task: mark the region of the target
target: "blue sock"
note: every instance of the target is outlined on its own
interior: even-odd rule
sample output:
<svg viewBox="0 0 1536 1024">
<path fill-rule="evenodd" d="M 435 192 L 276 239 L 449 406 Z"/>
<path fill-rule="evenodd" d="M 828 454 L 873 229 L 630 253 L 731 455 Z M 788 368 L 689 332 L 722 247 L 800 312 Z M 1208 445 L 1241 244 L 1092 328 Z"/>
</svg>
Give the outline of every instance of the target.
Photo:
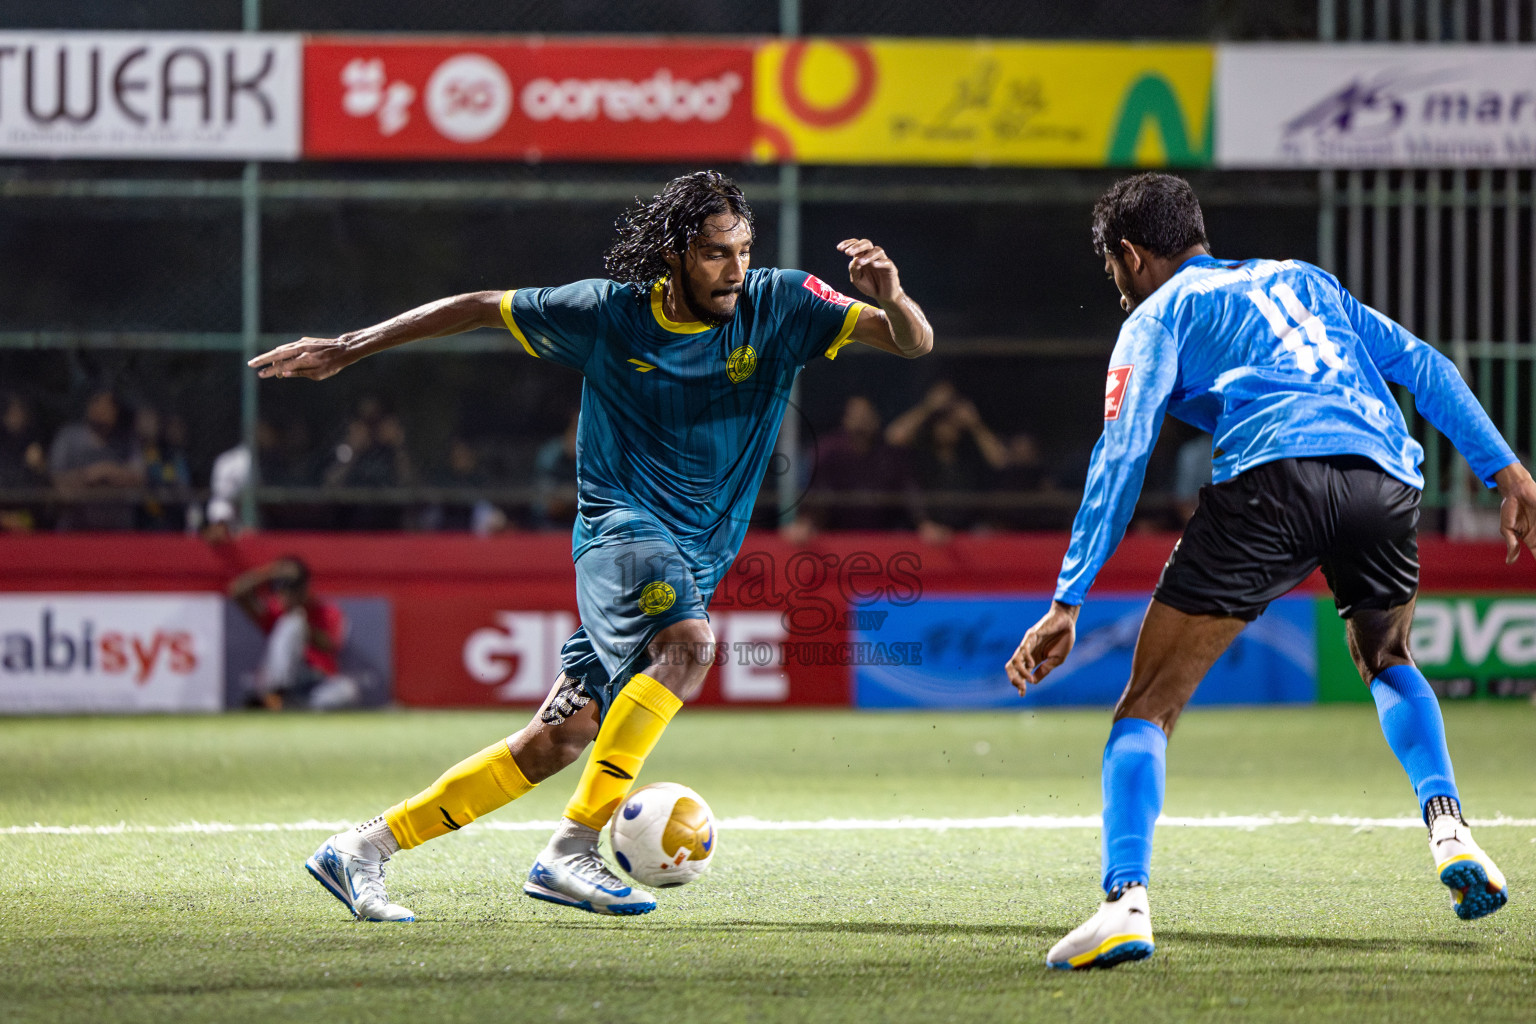
<svg viewBox="0 0 1536 1024">
<path fill-rule="evenodd" d="M 1384 736 L 1414 786 L 1421 811 L 1432 797 L 1444 796 L 1460 800 L 1446 743 L 1442 715 L 1435 695 L 1418 669 L 1410 665 L 1392 666 L 1380 673 L 1370 687 L 1376 705 Z"/>
<path fill-rule="evenodd" d="M 1144 719 L 1126 718 L 1114 723 L 1105 750 L 1102 769 L 1103 811 L 1103 887 L 1107 893 L 1127 883 L 1138 882 L 1144 885 L 1149 882 L 1154 823 L 1161 812 L 1164 797 L 1167 736 L 1157 724 Z"/>
</svg>

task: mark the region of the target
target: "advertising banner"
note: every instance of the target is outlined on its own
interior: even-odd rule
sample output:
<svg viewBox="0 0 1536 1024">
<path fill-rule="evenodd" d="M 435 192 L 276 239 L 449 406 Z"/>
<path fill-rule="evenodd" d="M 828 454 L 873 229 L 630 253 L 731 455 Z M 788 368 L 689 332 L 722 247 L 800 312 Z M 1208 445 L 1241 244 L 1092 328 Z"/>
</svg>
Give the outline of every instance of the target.
<svg viewBox="0 0 1536 1024">
<path fill-rule="evenodd" d="M 1415 606 L 1409 649 L 1416 664 L 1442 695 L 1456 697 L 1483 696 L 1527 696 L 1536 692 L 1536 596 L 1518 595 L 1420 593 Z M 1317 599 L 1320 663 L 1320 701 L 1371 701 L 1368 689 L 1363 685 L 1347 649 L 1343 626 L 1329 600 Z"/>
<path fill-rule="evenodd" d="M 863 655 L 854 675 L 855 705 L 867 708 L 1008 708 L 1053 706 L 1113 706 L 1129 681 L 1133 648 L 1150 595 L 1097 595 L 1082 606 L 1073 654 L 1040 685 L 1021 698 L 1002 672 L 1023 634 L 1050 604 L 1050 593 L 1034 595 L 928 595 L 913 605 L 872 604 L 862 612 L 866 625 L 853 636 Z M 1313 600 L 1288 596 L 1273 603 L 1266 614 L 1244 630 L 1206 676 L 1192 701 L 1193 705 L 1307 703 L 1317 700 L 1317 673 Z"/>
<path fill-rule="evenodd" d="M 158 712 L 217 711 L 223 707 L 224 653 L 224 600 L 221 594 L 71 594 L 39 593 L 0 596 L 0 713 L 81 712 Z"/>
<path fill-rule="evenodd" d="M 432 41 L 312 38 L 305 47 L 305 154 L 317 158 L 375 158 L 564 160 L 741 159 L 751 147 L 752 47 L 745 44 L 666 42 L 554 42 L 541 39 Z"/>
<path fill-rule="evenodd" d="M 759 47 L 756 58 L 756 112 L 760 125 L 754 152 L 758 159 L 843 164 L 1122 166 L 1202 166 L 1210 164 L 1212 46 L 871 39 L 774 41 Z"/>
<path fill-rule="evenodd" d="M 89 32 L 0 32 L 0 156 L 268 160 L 295 160 L 300 155 L 300 36 L 282 34 Z"/>
<path fill-rule="evenodd" d="M 1222 167 L 1529 167 L 1536 163 L 1536 47 L 1507 45 L 1224 45 L 1218 48 L 1216 79 L 1219 102 L 1216 161 Z"/>
<path fill-rule="evenodd" d="M 489 597 L 450 597 L 423 605 L 397 605 L 399 676 L 395 697 L 403 704 L 422 706 L 535 705 L 543 701 L 560 672 L 562 646 L 578 626 L 573 596 L 568 585 L 542 602 L 524 593 L 517 602 Z M 702 694 L 691 705 L 848 705 L 848 663 L 823 655 L 830 633 L 820 632 L 815 643 L 799 643 L 782 613 L 771 609 L 711 610 L 710 623 L 719 646 Z M 847 635 L 838 630 L 834 640 Z"/>
</svg>

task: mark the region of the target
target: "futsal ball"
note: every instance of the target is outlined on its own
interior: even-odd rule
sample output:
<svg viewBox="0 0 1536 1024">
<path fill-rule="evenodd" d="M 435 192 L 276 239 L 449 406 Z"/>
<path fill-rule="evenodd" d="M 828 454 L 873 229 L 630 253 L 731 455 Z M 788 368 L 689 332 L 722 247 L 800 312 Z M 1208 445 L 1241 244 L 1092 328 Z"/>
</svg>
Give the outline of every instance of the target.
<svg viewBox="0 0 1536 1024">
<path fill-rule="evenodd" d="M 685 786 L 673 783 L 654 783 L 633 791 L 615 812 L 610 828 L 610 838 L 615 858 L 620 867 L 641 884 L 659 887 L 674 887 L 696 880 L 709 871 L 718 835 L 710 808 L 696 792 Z"/>
</svg>

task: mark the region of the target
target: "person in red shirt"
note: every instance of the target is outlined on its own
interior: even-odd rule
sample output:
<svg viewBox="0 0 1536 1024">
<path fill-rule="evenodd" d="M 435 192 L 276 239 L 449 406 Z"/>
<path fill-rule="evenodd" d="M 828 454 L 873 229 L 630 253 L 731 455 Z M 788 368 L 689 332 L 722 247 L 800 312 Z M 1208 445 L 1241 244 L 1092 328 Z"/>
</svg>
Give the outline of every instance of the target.
<svg viewBox="0 0 1536 1024">
<path fill-rule="evenodd" d="M 346 629 L 345 617 L 336 605 L 316 597 L 311 591 L 309 567 L 297 557 L 287 556 L 243 573 L 230 584 L 229 594 L 251 621 L 267 635 L 266 648 L 256 678 L 252 703 L 274 710 L 296 707 L 326 710 L 355 704 L 359 695 L 356 683 L 339 672 L 338 659 Z"/>
</svg>

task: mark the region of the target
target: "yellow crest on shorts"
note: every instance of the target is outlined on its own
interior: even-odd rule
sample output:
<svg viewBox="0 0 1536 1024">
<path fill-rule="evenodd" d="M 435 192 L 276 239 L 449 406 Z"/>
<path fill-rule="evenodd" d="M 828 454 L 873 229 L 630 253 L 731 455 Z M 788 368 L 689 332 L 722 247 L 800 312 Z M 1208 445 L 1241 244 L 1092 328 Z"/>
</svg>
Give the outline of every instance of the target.
<svg viewBox="0 0 1536 1024">
<path fill-rule="evenodd" d="M 645 614 L 651 616 L 659 615 L 672 607 L 675 602 L 676 596 L 674 588 L 662 581 L 655 581 L 646 585 L 640 594 L 639 603 L 640 610 Z"/>
<path fill-rule="evenodd" d="M 713 843 L 713 833 L 709 817 L 703 806 L 693 799 L 682 797 L 675 803 L 662 837 L 662 849 L 669 856 L 675 856 L 686 850 L 688 860 L 704 860 L 710 855 Z"/>
<path fill-rule="evenodd" d="M 744 345 L 735 349 L 729 354 L 727 362 L 727 374 L 732 383 L 738 383 L 753 375 L 757 366 L 757 352 L 749 345 Z"/>
</svg>

